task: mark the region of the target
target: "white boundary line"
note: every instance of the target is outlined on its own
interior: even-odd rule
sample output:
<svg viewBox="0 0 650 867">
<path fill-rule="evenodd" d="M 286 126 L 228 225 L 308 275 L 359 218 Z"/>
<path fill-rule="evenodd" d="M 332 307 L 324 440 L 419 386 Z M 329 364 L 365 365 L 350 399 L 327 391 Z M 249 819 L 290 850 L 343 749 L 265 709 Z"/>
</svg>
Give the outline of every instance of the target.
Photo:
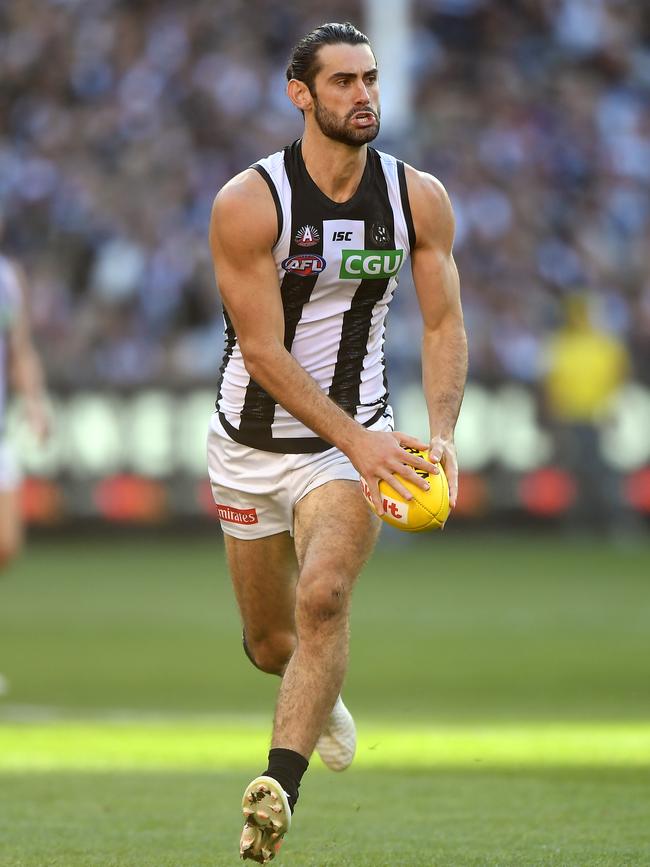
<svg viewBox="0 0 650 867">
<path fill-rule="evenodd" d="M 156 710 L 143 710 L 128 708 L 114 708 L 100 709 L 21 704 L 5 702 L 0 702 L 0 723 L 12 723 L 87 722 L 169 724 L 225 724 L 258 726 L 271 725 L 272 716 L 259 713 L 210 712 L 183 712 Z"/>
</svg>

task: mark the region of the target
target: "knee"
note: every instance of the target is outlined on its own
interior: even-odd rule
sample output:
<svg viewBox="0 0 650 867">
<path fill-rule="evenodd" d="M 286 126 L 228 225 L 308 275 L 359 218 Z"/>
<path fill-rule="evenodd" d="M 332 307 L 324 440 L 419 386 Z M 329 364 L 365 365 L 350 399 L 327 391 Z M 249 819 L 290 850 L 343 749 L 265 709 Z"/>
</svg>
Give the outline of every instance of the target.
<svg viewBox="0 0 650 867">
<path fill-rule="evenodd" d="M 349 598 L 349 591 L 341 581 L 331 580 L 323 580 L 313 581 L 305 580 L 302 587 L 298 585 L 297 602 L 297 609 L 302 620 L 306 621 L 311 629 L 342 618 L 347 610 Z"/>
<path fill-rule="evenodd" d="M 278 631 L 257 636 L 253 634 L 249 635 L 245 633 L 243 637 L 243 644 L 246 654 L 250 660 L 257 668 L 266 673 L 282 675 L 296 647 L 296 637 L 292 632 Z"/>
</svg>

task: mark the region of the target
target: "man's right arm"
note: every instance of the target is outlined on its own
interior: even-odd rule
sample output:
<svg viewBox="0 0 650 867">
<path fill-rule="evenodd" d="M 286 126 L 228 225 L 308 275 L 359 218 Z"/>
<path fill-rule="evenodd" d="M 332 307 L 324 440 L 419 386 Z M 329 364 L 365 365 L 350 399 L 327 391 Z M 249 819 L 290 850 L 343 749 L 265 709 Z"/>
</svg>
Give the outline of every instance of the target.
<svg viewBox="0 0 650 867">
<path fill-rule="evenodd" d="M 265 183 L 254 170 L 249 170 L 237 176 L 222 189 L 214 202 L 210 230 L 210 243 L 219 287 L 224 305 L 233 324 L 246 368 L 250 376 L 290 413 L 318 435 L 344 452 L 368 483 L 377 509 L 382 512 L 378 488 L 379 479 L 385 479 L 404 494 L 409 494 L 392 476 L 397 472 L 422 486 L 422 481 L 414 471 L 404 466 L 405 461 L 421 469 L 431 469 L 429 464 L 404 452 L 399 443 L 427 448 L 416 439 L 400 432 L 370 432 L 351 418 L 331 400 L 284 346 L 284 315 L 278 278 L 272 251 L 277 232 L 277 220 L 275 207 Z"/>
</svg>

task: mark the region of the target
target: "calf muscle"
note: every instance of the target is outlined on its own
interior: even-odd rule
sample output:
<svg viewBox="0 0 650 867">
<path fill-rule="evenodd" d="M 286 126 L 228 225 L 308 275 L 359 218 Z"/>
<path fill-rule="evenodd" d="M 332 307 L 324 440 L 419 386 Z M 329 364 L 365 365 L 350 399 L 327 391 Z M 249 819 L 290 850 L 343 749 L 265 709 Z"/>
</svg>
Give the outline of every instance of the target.
<svg viewBox="0 0 650 867">
<path fill-rule="evenodd" d="M 260 539 L 242 540 L 226 535 L 225 542 L 230 574 L 241 615 L 245 641 L 249 656 L 256 666 L 269 673 L 282 674 L 295 645 L 295 590 L 297 567 L 293 543 L 288 533 L 282 533 Z"/>
</svg>

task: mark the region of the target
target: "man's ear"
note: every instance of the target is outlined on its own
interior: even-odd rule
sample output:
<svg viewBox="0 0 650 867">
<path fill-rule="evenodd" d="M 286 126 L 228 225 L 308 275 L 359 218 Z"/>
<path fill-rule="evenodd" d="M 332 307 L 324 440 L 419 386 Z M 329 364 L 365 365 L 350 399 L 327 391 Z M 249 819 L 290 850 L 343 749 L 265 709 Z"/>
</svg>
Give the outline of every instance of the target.
<svg viewBox="0 0 650 867">
<path fill-rule="evenodd" d="M 288 82 L 287 89 L 287 93 L 294 106 L 303 112 L 312 106 L 313 102 L 313 97 L 307 85 L 303 82 L 297 79 L 292 79 Z"/>
</svg>

